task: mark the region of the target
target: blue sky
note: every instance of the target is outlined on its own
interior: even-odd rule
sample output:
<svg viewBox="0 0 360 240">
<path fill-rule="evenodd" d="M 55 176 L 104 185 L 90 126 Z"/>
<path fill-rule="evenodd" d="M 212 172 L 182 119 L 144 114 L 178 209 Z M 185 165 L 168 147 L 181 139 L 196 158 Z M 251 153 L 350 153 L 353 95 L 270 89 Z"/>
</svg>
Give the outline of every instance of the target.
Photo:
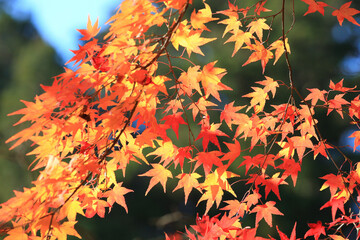
<svg viewBox="0 0 360 240">
<path fill-rule="evenodd" d="M 120 0 L 36 0 L 10 0 L 13 1 L 9 10 L 10 13 L 17 18 L 22 19 L 29 17 L 34 24 L 44 40 L 54 47 L 64 62 L 70 59 L 73 55 L 70 51 L 70 49 L 78 49 L 78 39 L 80 35 L 76 29 L 82 29 L 86 28 L 87 20 L 89 14 L 93 24 L 99 17 L 99 26 L 105 27 L 104 24 L 109 18 L 111 13 L 113 13 L 121 2 Z"/>
</svg>

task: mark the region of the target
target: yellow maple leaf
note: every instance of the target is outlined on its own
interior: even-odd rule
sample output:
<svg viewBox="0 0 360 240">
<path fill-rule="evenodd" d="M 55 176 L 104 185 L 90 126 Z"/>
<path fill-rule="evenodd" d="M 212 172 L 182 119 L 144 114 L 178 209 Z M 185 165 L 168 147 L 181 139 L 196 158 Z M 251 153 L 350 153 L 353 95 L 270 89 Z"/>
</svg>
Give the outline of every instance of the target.
<svg viewBox="0 0 360 240">
<path fill-rule="evenodd" d="M 209 5 L 205 3 L 204 2 L 205 7 L 204 9 L 200 9 L 196 14 L 195 9 L 191 15 L 191 25 L 196 29 L 201 29 L 205 30 L 210 31 L 204 24 L 211 21 L 217 20 L 219 18 L 213 18 L 212 16 L 212 12 Z"/>
<path fill-rule="evenodd" d="M 269 26 L 265 23 L 266 19 L 262 18 L 259 19 L 255 21 L 252 21 L 251 23 L 246 26 L 251 28 L 250 29 L 249 31 L 252 35 L 255 32 L 261 42 L 262 40 L 263 34 L 263 30 L 270 30 L 270 26 Z"/>
<path fill-rule="evenodd" d="M 188 197 L 193 188 L 196 189 L 201 192 L 201 190 L 199 187 L 199 183 L 197 179 L 201 177 L 202 176 L 197 173 L 192 173 L 188 174 L 182 173 L 184 174 L 180 174 L 176 177 L 180 179 L 178 183 L 178 184 L 173 191 L 173 192 L 181 188 L 184 188 L 185 198 L 185 204 L 187 203 Z"/>
<path fill-rule="evenodd" d="M 185 48 L 190 58 L 191 53 L 193 52 L 197 53 L 201 55 L 204 55 L 199 46 L 201 46 L 216 39 L 217 38 L 202 38 L 201 35 L 202 31 L 196 30 L 191 30 L 189 24 L 188 26 L 187 20 L 185 20 L 180 23 L 178 28 L 171 40 L 172 44 L 177 51 L 179 47 L 179 45 Z"/>
<path fill-rule="evenodd" d="M 233 34 L 224 44 L 230 42 L 235 42 L 235 45 L 234 50 L 232 54 L 232 58 L 244 44 L 249 45 L 251 44 L 250 38 L 251 40 L 253 37 L 253 35 L 249 32 L 245 32 L 239 29 L 237 29 L 233 31 L 232 30 Z"/>
<path fill-rule="evenodd" d="M 166 187 L 165 187 L 167 180 L 167 178 L 172 178 L 172 174 L 169 170 L 165 168 L 160 164 L 152 164 L 150 165 L 154 168 L 150 170 L 143 174 L 138 175 L 141 176 L 146 176 L 151 177 L 151 179 L 145 195 L 147 195 L 149 191 L 153 188 L 153 186 L 160 182 L 163 187 L 165 193 L 166 191 Z"/>
</svg>

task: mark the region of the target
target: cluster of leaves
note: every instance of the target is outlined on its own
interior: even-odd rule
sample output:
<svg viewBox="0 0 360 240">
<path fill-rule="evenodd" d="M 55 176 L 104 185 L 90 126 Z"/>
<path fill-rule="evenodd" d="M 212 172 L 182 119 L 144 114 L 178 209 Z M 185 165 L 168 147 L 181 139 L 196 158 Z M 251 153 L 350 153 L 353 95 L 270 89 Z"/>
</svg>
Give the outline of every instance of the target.
<svg viewBox="0 0 360 240">
<path fill-rule="evenodd" d="M 311 223 L 304 237 L 326 235 L 335 240 L 348 238 L 342 228 L 352 224 L 357 231 L 360 222 L 359 215 L 344 210 L 344 205 L 352 200 L 358 207 L 357 195 L 360 189 L 360 166 L 351 162 L 339 148 L 326 143 L 318 129 L 314 114 L 317 109 L 327 109 L 327 115 L 336 113 L 350 118 L 357 127 L 360 120 L 360 101 L 357 88 L 343 87 L 343 82 L 330 82 L 329 90 L 309 89 L 310 94 L 303 99 L 293 84 L 292 69 L 288 56 L 291 50 L 286 34 L 293 28 L 285 29 L 286 0 L 282 0 L 280 10 L 274 14 L 264 7 L 268 0 L 262 0 L 241 9 L 240 4 L 228 2 L 228 9 L 212 13 L 210 0 L 203 0 L 201 9 L 193 11 L 187 20 L 186 15 L 194 1 L 190 0 L 124 0 L 116 14 L 109 19 L 110 28 L 102 43 L 95 37 L 99 33 L 98 22 L 93 25 L 89 18 L 87 29 L 79 30 L 85 43 L 73 52 L 75 56 L 67 62 L 76 64 L 76 70 L 65 68 L 65 72 L 55 77 L 52 86 L 43 86 L 44 92 L 32 102 L 23 101 L 26 107 L 13 113 L 23 115 L 17 124 L 30 121 L 32 125 L 9 139 L 13 148 L 30 139 L 35 147 L 30 153 L 36 157 L 32 169 L 41 171 L 32 187 L 21 192 L 15 192 L 15 197 L 2 204 L 0 210 L 1 231 L 7 234 L 6 240 L 17 239 L 66 239 L 67 234 L 80 237 L 74 228 L 78 215 L 104 217 L 116 202 L 128 211 L 124 195 L 133 191 L 124 186 L 126 168 L 130 162 L 147 165 L 150 169 L 139 176 L 151 177 L 146 194 L 159 182 L 166 192 L 166 180 L 174 178 L 177 184 L 173 191 L 183 189 L 186 203 L 192 190 L 202 192 L 198 204 L 204 201 L 206 205 L 204 215 L 196 219 L 196 224 L 186 229 L 183 235 L 191 239 L 275 239 L 256 236 L 262 218 L 272 228 L 272 215 L 284 215 L 276 206 L 277 202 L 267 199 L 271 192 L 281 201 L 279 186 L 291 182 L 295 187 L 304 155 L 323 156 L 332 161 L 338 171 L 322 177 L 325 181 L 321 190 L 330 188 L 330 198 L 321 208 L 331 208 L 332 216 L 329 222 Z M 222 105 L 219 91 L 232 90 L 221 81 L 227 71 L 212 61 L 202 66 L 194 64 L 190 59 L 192 53 L 203 55 L 200 47 L 217 39 L 204 37 L 204 31 L 210 31 L 205 24 L 216 21 L 225 27 L 223 36 L 231 35 L 224 43 L 235 42 L 233 56 L 240 50 L 251 51 L 243 66 L 259 61 L 264 75 L 267 63 L 272 59 L 274 64 L 284 55 L 288 67 L 289 80 L 277 80 L 267 75 L 243 97 L 250 100 L 248 106 L 238 106 L 233 102 Z M 359 11 L 350 7 L 351 1 L 337 8 L 320 1 L 302 0 L 310 6 L 305 15 L 317 11 L 324 15 L 324 7 L 332 8 L 341 26 L 344 19 L 359 25 L 353 17 Z M 289 91 L 289 101 L 269 107 L 268 100 L 275 98 L 279 87 Z M 336 149 L 350 166 L 344 171 L 345 164 L 338 166 L 329 152 L 330 147 Z M 281 19 L 282 35 L 270 37 L 275 17 Z M 247 191 L 239 197 L 234 190 L 237 182 L 246 182 Z M 173 133 L 179 138 L 179 128 L 184 129 L 181 137 L 188 137 L 186 146 L 177 145 Z M 281 240 L 296 239 L 296 222 L 289 238 L 276 226 Z M 251 226 L 244 226 L 243 217 L 255 214 L 255 223 Z M 176 60 L 188 63 L 188 69 L 181 69 L 172 63 Z M 360 143 L 360 129 L 351 135 L 355 140 L 355 149 Z M 213 206 L 223 212 L 210 218 L 208 212 Z M 225 191 L 234 196 L 232 200 L 222 201 Z M 159 65 L 165 65 L 169 71 L 165 74 L 160 74 Z M 231 131 L 231 137 L 220 129 L 226 125 Z M 235 167 L 246 166 L 244 175 Z M 116 177 L 116 171 L 122 172 L 123 178 Z M 255 148 L 263 153 L 253 154 Z M 244 141 L 249 147 L 240 147 Z M 166 235 L 167 240 L 176 238 Z M 290 12 L 295 11 L 293 3 Z M 150 164 L 149 156 L 153 156 Z"/>
</svg>

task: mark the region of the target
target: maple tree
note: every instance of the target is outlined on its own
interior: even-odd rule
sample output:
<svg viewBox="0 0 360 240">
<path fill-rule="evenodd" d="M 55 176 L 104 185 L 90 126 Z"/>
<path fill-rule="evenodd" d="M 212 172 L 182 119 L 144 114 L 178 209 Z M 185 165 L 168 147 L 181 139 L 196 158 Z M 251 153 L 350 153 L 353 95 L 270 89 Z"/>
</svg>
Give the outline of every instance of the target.
<svg viewBox="0 0 360 240">
<path fill-rule="evenodd" d="M 360 166 L 346 155 L 338 146 L 328 143 L 319 130 L 315 112 L 326 108 L 326 115 L 337 114 L 359 128 L 360 110 L 359 89 L 355 86 L 346 87 L 343 80 L 335 82 L 330 80 L 328 89 L 310 88 L 307 96 L 303 97 L 294 85 L 293 69 L 289 56 L 291 49 L 288 33 L 294 29 L 294 20 L 286 24 L 285 14 L 295 15 L 294 1 L 282 0 L 278 11 L 274 13 L 265 7 L 269 0 L 261 0 L 248 3 L 228 2 L 228 9 L 212 12 L 211 0 L 196 1 L 201 3 L 201 8 L 189 11 L 196 0 L 124 0 L 116 13 L 109 20 L 110 27 L 102 42 L 97 36 L 100 30 L 97 20 L 93 25 L 89 17 L 86 29 L 79 30 L 83 43 L 67 63 L 76 65 L 75 69 L 65 68 L 65 72 L 55 77 L 51 86 L 42 86 L 44 92 L 32 102 L 23 101 L 25 107 L 11 114 L 22 116 L 16 125 L 28 121 L 32 124 L 9 139 L 13 149 L 26 141 L 32 141 L 34 148 L 29 154 L 36 157 L 31 169 L 40 171 L 31 188 L 15 192 L 15 197 L 0 205 L 0 231 L 7 235 L 4 240 L 19 239 L 66 239 L 69 234 L 81 238 L 74 228 L 79 215 L 91 218 L 97 215 L 104 218 L 116 203 L 128 211 L 126 195 L 132 192 L 124 183 L 127 167 L 132 162 L 148 166 L 148 170 L 138 176 L 145 180 L 150 177 L 145 196 L 159 182 L 165 193 L 167 181 L 174 181 L 176 185 L 172 191 L 183 190 L 185 203 L 193 190 L 201 193 L 198 204 L 205 204 L 205 211 L 196 220 L 196 224 L 185 228 L 182 235 L 165 234 L 166 239 L 234 239 L 292 239 L 326 236 L 330 239 L 349 239 L 351 234 L 358 236 L 360 220 L 355 210 L 344 208 L 352 204 L 359 210 Z M 328 222 L 309 223 L 305 236 L 296 236 L 296 221 L 291 233 L 285 234 L 278 225 L 274 226 L 272 217 L 286 215 L 277 205 L 281 200 L 281 185 L 295 186 L 306 155 L 316 159 L 323 155 L 338 170 L 321 177 L 323 184 L 320 190 L 330 189 L 329 199 L 319 210 L 331 208 Z M 263 78 L 254 82 L 251 91 L 243 96 L 250 103 L 238 107 L 236 102 L 222 103 L 220 92 L 233 90 L 221 81 L 228 72 L 215 61 L 200 65 L 193 62 L 191 57 L 196 54 L 205 55 L 201 48 L 208 43 L 226 38 L 224 44 L 234 44 L 233 56 L 241 51 L 249 52 L 249 58 L 239 65 L 260 64 Z M 319 12 L 323 16 L 329 10 L 341 26 L 345 20 L 355 25 L 360 26 L 354 17 L 359 11 L 351 7 L 351 1 L 332 6 L 328 3 L 312 0 L 300 0 L 309 7 L 303 15 Z M 266 66 L 270 63 L 276 64 L 282 58 L 286 61 L 289 79 L 276 80 L 266 74 Z M 279 236 L 258 236 L 260 222 L 274 227 Z M 224 27 L 222 38 L 210 38 L 206 36 L 214 22 Z M 288 92 L 288 100 L 278 105 L 275 101 L 279 88 Z M 350 135 L 354 140 L 354 152 L 360 144 L 360 129 Z M 245 182 L 246 190 L 240 195 L 237 189 L 239 182 Z M 331 149 L 342 156 L 342 163 L 334 159 Z M 279 36 L 272 36 L 272 28 L 282 28 Z M 252 215 L 256 219 L 249 225 L 243 220 Z M 210 209 L 217 209 L 219 215 L 209 216 Z M 175 64 L 180 61 L 189 66 L 184 69 Z M 186 138 L 186 145 L 179 144 L 178 138 Z M 280 26 L 274 26 L 274 19 L 280 19 Z M 231 200 L 223 200 L 225 194 L 231 196 Z M 168 72 L 162 73 L 160 67 L 165 67 Z M 120 171 L 123 177 L 115 176 Z"/>
</svg>

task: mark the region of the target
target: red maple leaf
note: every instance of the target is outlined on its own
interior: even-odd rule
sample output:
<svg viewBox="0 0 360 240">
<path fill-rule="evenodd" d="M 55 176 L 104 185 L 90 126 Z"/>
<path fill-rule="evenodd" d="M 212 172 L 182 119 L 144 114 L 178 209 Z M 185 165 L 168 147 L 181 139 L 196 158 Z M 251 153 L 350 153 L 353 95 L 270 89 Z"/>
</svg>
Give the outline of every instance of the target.
<svg viewBox="0 0 360 240">
<path fill-rule="evenodd" d="M 318 12 L 324 15 L 324 7 L 328 6 L 329 5 L 323 2 L 312 0 L 301 0 L 304 2 L 309 5 L 308 11 L 304 14 L 304 16 L 310 13 Z"/>
<path fill-rule="evenodd" d="M 335 216 L 338 209 L 344 214 L 345 214 L 344 205 L 345 201 L 345 197 L 341 197 L 341 198 L 332 197 L 331 200 L 330 200 L 321 207 L 320 210 L 325 209 L 323 208 L 331 207 L 332 217 L 333 221 L 335 220 Z"/>
<path fill-rule="evenodd" d="M 162 120 L 166 121 L 165 122 L 164 124 L 170 126 L 174 131 L 178 139 L 178 134 L 179 124 L 182 124 L 187 125 L 187 124 L 184 120 L 182 116 L 182 112 L 178 112 L 172 115 L 166 115 Z"/>
<path fill-rule="evenodd" d="M 203 165 L 204 170 L 206 175 L 208 175 L 210 172 L 213 165 L 217 166 L 219 167 L 223 165 L 219 157 L 221 154 L 221 152 L 217 151 L 213 151 L 209 152 L 199 152 L 195 158 L 194 159 L 195 162 L 196 160 L 195 169 L 200 166 L 198 165 Z"/>
<path fill-rule="evenodd" d="M 310 223 L 307 225 L 311 228 L 305 234 L 305 238 L 309 236 L 314 236 L 315 240 L 318 240 L 321 234 L 326 235 L 325 231 L 325 227 L 323 226 L 321 221 L 316 222 L 318 223 Z"/>
<path fill-rule="evenodd" d="M 223 161 L 225 160 L 229 160 L 228 165 L 229 167 L 238 156 L 239 158 L 239 156 L 241 152 L 241 148 L 240 144 L 236 139 L 234 144 L 228 143 L 225 142 L 225 143 L 229 150 L 229 152 L 224 155 L 221 160 Z"/>
<path fill-rule="evenodd" d="M 343 98 L 344 94 L 339 94 L 335 96 L 334 99 L 328 101 L 328 110 L 327 115 L 328 115 L 334 110 L 336 110 L 343 119 L 342 105 L 349 104 L 349 102 L 344 99 Z"/>
<path fill-rule="evenodd" d="M 358 26 L 360 26 L 360 25 L 352 16 L 357 14 L 360 13 L 360 11 L 356 9 L 352 8 L 350 8 L 352 1 L 351 1 L 344 4 L 339 8 L 341 9 L 335 10 L 333 11 L 332 15 L 337 17 L 338 23 L 339 21 L 340 26 L 342 26 L 343 20 L 346 19 L 352 23 Z"/>
<path fill-rule="evenodd" d="M 225 121 L 226 123 L 230 129 L 231 131 L 232 129 L 232 124 L 237 123 L 240 118 L 241 118 L 241 114 L 237 112 L 243 108 L 244 108 L 244 106 L 240 106 L 234 107 L 234 102 L 232 102 L 230 103 L 225 105 L 224 109 L 221 113 L 220 117 L 220 121 L 226 120 Z"/>
<path fill-rule="evenodd" d="M 343 80 L 345 79 L 340 80 L 338 83 L 335 84 L 331 79 L 330 81 L 329 88 L 331 88 L 333 90 L 337 91 L 346 92 L 352 90 L 356 88 L 356 86 L 352 88 L 343 87 Z"/>
<path fill-rule="evenodd" d="M 279 229 L 277 225 L 276 228 L 279 234 L 280 238 L 280 240 L 292 240 L 296 240 L 296 227 L 297 223 L 295 222 L 290 238 L 290 239 L 282 232 Z M 272 240 L 274 239 L 272 238 L 271 238 Z"/>
<path fill-rule="evenodd" d="M 282 177 L 285 179 L 286 178 L 289 176 L 291 176 L 294 186 L 296 185 L 297 180 L 298 172 L 301 171 L 301 167 L 299 162 L 295 162 L 295 160 L 291 158 L 284 158 L 282 164 L 278 166 L 278 168 L 286 170 L 283 173 Z"/>
<path fill-rule="evenodd" d="M 220 124 L 213 124 L 209 125 L 206 120 L 205 123 L 201 125 L 201 130 L 196 140 L 203 138 L 202 142 L 203 148 L 205 151 L 208 147 L 209 142 L 211 142 L 217 146 L 219 150 L 220 148 L 221 150 L 220 146 L 217 136 L 227 136 L 226 134 L 219 130 L 218 129 L 220 126 Z"/>
</svg>

